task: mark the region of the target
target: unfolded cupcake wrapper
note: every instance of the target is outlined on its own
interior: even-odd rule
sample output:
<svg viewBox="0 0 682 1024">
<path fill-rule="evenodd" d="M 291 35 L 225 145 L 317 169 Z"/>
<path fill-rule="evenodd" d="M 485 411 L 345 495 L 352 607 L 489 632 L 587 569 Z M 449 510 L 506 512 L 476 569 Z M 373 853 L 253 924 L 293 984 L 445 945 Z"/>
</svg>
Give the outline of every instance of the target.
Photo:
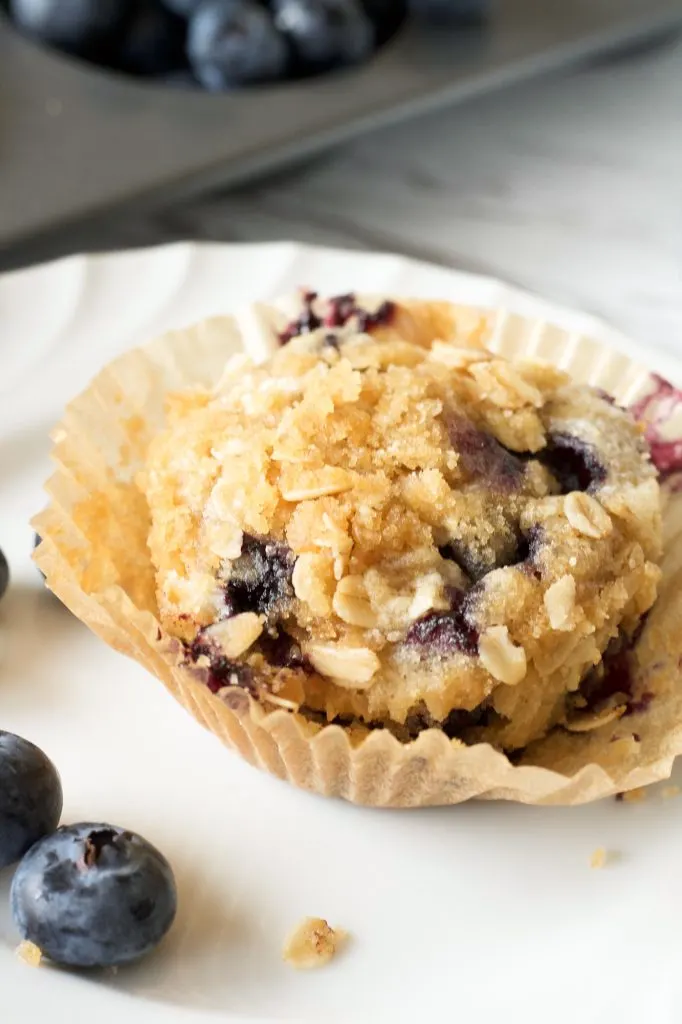
<svg viewBox="0 0 682 1024">
<path fill-rule="evenodd" d="M 183 646 L 161 629 L 154 590 L 154 572 L 146 542 L 150 516 L 134 481 L 150 440 L 163 424 L 165 394 L 192 385 L 214 385 L 229 357 L 244 350 L 256 361 L 266 357 L 277 345 L 277 330 L 282 324 L 284 305 L 252 307 L 234 318 L 219 318 L 163 337 L 112 362 L 70 406 L 53 434 L 56 471 L 47 484 L 50 504 L 33 522 L 43 540 L 35 555 L 49 586 L 70 610 L 113 648 L 143 664 L 203 726 L 252 764 L 309 791 L 364 805 L 398 807 L 456 804 L 473 798 L 513 800 L 529 804 L 580 804 L 669 777 L 674 757 L 682 751 L 682 495 L 665 487 L 663 581 L 636 650 L 639 675 L 654 679 L 656 696 L 647 709 L 587 733 L 574 734 L 558 729 L 513 762 L 487 744 L 467 746 L 436 729 L 425 730 L 413 742 L 402 743 L 386 730 L 347 730 L 337 725 L 318 726 L 292 710 L 266 708 L 235 687 L 212 695 L 201 669 L 187 664 Z M 486 346 L 509 358 L 527 356 L 557 363 L 579 381 L 603 388 L 623 404 L 631 404 L 651 388 L 650 371 L 582 335 L 572 334 L 548 323 L 500 311 L 487 313 Z M 470 321 L 481 312 L 461 307 L 455 318 Z"/>
</svg>

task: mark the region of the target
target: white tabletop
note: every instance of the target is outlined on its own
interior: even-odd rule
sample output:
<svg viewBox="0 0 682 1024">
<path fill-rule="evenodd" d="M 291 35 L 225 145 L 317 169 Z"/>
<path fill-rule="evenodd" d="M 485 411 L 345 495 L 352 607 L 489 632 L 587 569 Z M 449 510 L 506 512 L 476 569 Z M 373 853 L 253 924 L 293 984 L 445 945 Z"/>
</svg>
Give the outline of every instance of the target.
<svg viewBox="0 0 682 1024">
<path fill-rule="evenodd" d="M 80 239 L 84 249 L 158 242 L 184 237 L 253 241 L 288 238 L 334 245 L 395 251 L 460 268 L 495 275 L 553 299 L 596 313 L 641 341 L 682 349 L 682 40 L 651 50 L 531 83 L 446 111 L 386 129 L 275 180 L 225 196 L 205 198 L 146 222 L 118 221 L 115 228 Z"/>
</svg>

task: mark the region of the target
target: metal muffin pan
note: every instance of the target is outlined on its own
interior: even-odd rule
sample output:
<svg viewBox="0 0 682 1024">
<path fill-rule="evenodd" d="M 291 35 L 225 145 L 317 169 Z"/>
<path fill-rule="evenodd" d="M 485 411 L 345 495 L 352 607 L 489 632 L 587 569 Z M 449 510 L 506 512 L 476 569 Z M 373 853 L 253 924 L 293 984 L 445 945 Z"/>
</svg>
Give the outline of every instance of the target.
<svg viewBox="0 0 682 1024">
<path fill-rule="evenodd" d="M 122 206 L 140 211 L 207 188 L 240 184 L 384 124 L 473 96 L 682 26 L 682 0 L 494 0 L 492 17 L 486 28 L 456 32 L 427 30 L 410 23 L 365 66 L 312 79 L 218 95 L 177 89 L 121 77 L 46 50 L 19 35 L 0 14 L 0 254 L 63 237 L 64 232 Z"/>
</svg>

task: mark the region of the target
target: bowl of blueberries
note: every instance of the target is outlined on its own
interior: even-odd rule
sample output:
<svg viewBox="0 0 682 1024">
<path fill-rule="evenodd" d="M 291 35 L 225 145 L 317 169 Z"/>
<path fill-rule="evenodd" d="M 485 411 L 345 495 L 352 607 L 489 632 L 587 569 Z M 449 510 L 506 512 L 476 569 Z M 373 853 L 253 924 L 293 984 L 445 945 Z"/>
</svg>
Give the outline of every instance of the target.
<svg viewBox="0 0 682 1024">
<path fill-rule="evenodd" d="M 215 94 L 260 84 L 302 79 L 366 62 L 395 37 L 409 20 L 464 27 L 484 21 L 489 0 L 5 0 L 6 15 L 20 33 L 73 59 L 80 60 L 122 75 L 161 82 L 173 87 L 199 88 Z"/>
</svg>

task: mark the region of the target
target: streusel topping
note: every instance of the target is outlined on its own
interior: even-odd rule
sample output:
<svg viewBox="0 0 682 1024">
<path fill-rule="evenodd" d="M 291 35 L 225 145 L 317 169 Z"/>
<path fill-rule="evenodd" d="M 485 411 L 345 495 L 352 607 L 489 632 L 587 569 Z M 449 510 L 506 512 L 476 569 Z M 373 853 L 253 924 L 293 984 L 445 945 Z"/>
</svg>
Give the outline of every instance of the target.
<svg viewBox="0 0 682 1024">
<path fill-rule="evenodd" d="M 386 725 L 401 735 L 434 724 L 459 737 L 489 740 L 507 749 L 520 748 L 555 725 L 590 729 L 598 715 L 627 713 L 627 704 L 611 695 L 596 707 L 580 693 L 581 682 L 610 644 L 632 634 L 655 598 L 660 552 L 660 512 L 657 480 L 640 430 L 630 415 L 596 390 L 573 384 L 562 371 L 533 361 L 508 362 L 481 347 L 476 334 L 439 333 L 443 319 L 425 317 L 425 331 L 405 307 L 390 305 L 373 321 L 358 319 L 357 305 L 335 325 L 316 313 L 306 334 L 282 333 L 282 346 L 266 365 L 254 366 L 240 356 L 230 363 L 214 391 L 192 390 L 169 398 L 167 428 L 153 443 L 141 482 L 152 512 L 150 547 L 156 571 L 162 625 L 186 643 L 189 659 L 205 669 L 212 691 L 241 686 L 258 699 L 324 720 Z"/>
</svg>

